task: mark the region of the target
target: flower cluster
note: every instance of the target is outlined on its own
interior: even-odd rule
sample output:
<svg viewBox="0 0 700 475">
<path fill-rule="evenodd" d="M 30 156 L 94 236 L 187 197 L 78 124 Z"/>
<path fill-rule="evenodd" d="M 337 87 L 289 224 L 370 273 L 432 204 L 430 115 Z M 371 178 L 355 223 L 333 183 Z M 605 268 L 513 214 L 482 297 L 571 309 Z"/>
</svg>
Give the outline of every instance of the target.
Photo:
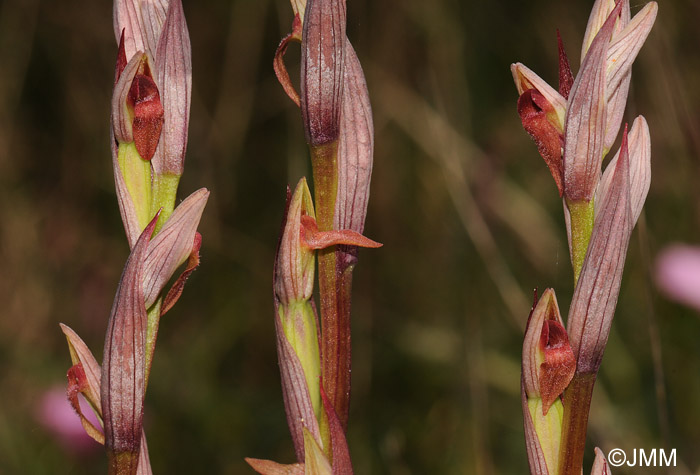
<svg viewBox="0 0 700 475">
<path fill-rule="evenodd" d="M 570 410 L 573 405 L 562 405 L 561 396 L 569 385 L 585 380 L 590 381 L 591 391 L 606 345 L 616 305 L 630 236 L 642 209 L 650 184 L 650 134 L 645 120 L 641 115 L 634 120 L 630 129 L 625 125 L 620 148 L 603 172 L 602 163 L 615 141 L 621 126 L 630 85 L 632 64 L 652 28 L 658 10 L 655 1 L 646 5 L 632 19 L 628 0 L 596 0 L 583 41 L 581 66 L 577 76 L 573 75 L 562 42 L 559 37 L 559 86 L 557 91 L 520 62 L 510 67 L 519 93 L 518 110 L 525 130 L 532 136 L 554 179 L 563 202 L 575 284 L 575 289 L 565 331 L 552 289 L 548 289 L 534 308 L 527 330 L 523 352 L 523 401 L 529 462 L 533 473 L 573 473 L 577 470 L 566 471 L 561 467 L 578 466 L 579 474 L 583 446 L 571 448 L 571 438 L 562 427 L 572 430 Z M 581 418 L 584 432 L 589 407 L 585 407 L 586 415 Z"/>
<path fill-rule="evenodd" d="M 104 360 L 101 368 L 85 344 L 73 330 L 61 324 L 68 341 L 73 366 L 68 373 L 68 396 L 89 435 L 106 446 L 109 462 L 109 473 L 151 473 L 143 426 L 143 404 L 160 317 L 170 309 L 180 297 L 187 277 L 198 266 L 201 237 L 197 230 L 209 192 L 203 188 L 193 193 L 175 208 L 177 186 L 183 170 L 188 128 L 191 87 L 191 47 L 180 0 L 161 1 L 117 0 L 114 5 L 114 29 L 119 46 L 112 103 L 112 155 L 118 201 L 126 234 L 131 250 L 118 286 L 105 337 Z M 78 399 L 80 393 L 89 402 L 104 427 L 103 431 L 96 427 L 82 414 Z M 166 293 L 165 288 L 180 266 L 186 263 L 185 269 Z"/>
</svg>

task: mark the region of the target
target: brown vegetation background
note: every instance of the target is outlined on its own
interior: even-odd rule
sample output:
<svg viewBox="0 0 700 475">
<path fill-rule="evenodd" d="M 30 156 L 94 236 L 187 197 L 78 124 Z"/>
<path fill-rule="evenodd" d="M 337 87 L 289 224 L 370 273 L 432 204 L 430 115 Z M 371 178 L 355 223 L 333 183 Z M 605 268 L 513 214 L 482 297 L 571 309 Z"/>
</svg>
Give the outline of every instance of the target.
<svg viewBox="0 0 700 475">
<path fill-rule="evenodd" d="M 572 294 L 572 274 L 566 247 L 561 204 L 548 170 L 519 122 L 509 64 L 520 60 L 551 82 L 556 81 L 556 28 L 560 29 L 573 64 L 578 65 L 581 41 L 592 1 L 349 0 L 348 33 L 365 68 L 374 110 L 376 153 L 366 234 L 386 245 L 380 251 L 363 251 L 355 274 L 353 391 L 349 441 L 357 474 L 512 474 L 527 472 L 518 392 L 522 333 L 535 288 L 555 287 L 565 314 Z M 310 173 L 299 112 L 276 82 L 271 66 L 274 50 L 291 25 L 291 8 L 286 0 L 183 0 L 193 45 L 194 85 L 188 153 L 180 197 L 204 185 L 212 191 L 202 224 L 202 265 L 191 278 L 181 301 L 163 320 L 146 402 L 146 428 L 155 473 L 252 473 L 243 462 L 244 455 L 292 462 L 293 451 L 283 411 L 272 316 L 271 271 L 287 185 Z M 70 359 L 58 322 L 67 323 L 82 336 L 100 359 L 109 309 L 128 250 L 115 198 L 109 148 L 109 112 L 116 48 L 109 1 L 4 0 L 0 10 L 0 474 L 103 474 L 106 466 L 102 450 L 79 456 L 65 451 L 38 420 L 39 399 L 47 389 L 64 383 Z M 658 21 L 635 66 L 627 120 L 644 113 L 651 127 L 653 180 L 647 204 L 631 243 L 618 308 L 593 403 L 589 449 L 677 448 L 678 474 L 700 473 L 700 319 L 698 313 L 667 301 L 656 290 L 651 277 L 655 255 L 670 241 L 700 242 L 700 32 L 700 4 L 695 0 L 660 1 Z M 288 65 L 298 61 L 298 48 L 290 48 Z"/>
</svg>

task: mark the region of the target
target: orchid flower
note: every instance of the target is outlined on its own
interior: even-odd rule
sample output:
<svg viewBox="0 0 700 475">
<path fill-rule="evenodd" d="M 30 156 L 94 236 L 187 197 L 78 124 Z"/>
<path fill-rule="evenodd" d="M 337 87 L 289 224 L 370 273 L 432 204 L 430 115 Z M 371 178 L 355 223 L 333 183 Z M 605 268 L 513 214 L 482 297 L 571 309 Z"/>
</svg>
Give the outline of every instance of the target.
<svg viewBox="0 0 700 475">
<path fill-rule="evenodd" d="M 298 464 L 294 466 L 301 470 L 312 462 L 323 474 L 333 466 L 333 474 L 340 467 L 351 472 L 351 467 L 343 430 L 337 414 L 323 391 L 322 384 L 318 320 L 312 298 L 314 285 L 315 251 L 341 244 L 366 247 L 377 247 L 381 245 L 352 230 L 319 231 L 315 218 L 313 203 L 306 181 L 303 177 L 288 202 L 281 240 L 278 248 L 274 274 L 275 318 L 278 354 L 287 419 L 294 443 Z M 279 465 L 273 462 L 247 458 L 248 463 L 261 473 L 270 475 L 281 469 Z M 331 443 L 332 465 L 323 453 L 327 442 Z M 320 431 L 322 427 L 330 428 L 330 440 L 324 441 Z"/>
</svg>

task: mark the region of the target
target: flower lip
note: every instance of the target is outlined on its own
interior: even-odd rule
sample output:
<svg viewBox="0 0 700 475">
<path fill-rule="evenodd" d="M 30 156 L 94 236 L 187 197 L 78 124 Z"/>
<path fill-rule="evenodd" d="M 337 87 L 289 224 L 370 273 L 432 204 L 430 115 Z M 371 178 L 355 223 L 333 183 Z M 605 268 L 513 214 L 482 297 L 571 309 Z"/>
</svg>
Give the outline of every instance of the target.
<svg viewBox="0 0 700 475">
<path fill-rule="evenodd" d="M 561 134 L 553 123 L 552 117 L 556 117 L 554 108 L 540 92 L 533 88 L 525 91 L 518 99 L 518 111 L 524 128 L 535 142 L 540 153 L 549 168 L 561 197 L 563 193 L 563 169 L 561 148 L 562 138 Z"/>
<path fill-rule="evenodd" d="M 574 375 L 576 367 L 576 362 L 565 328 L 559 321 L 549 319 L 543 324 L 541 336 L 540 347 L 544 354 L 544 361 L 540 367 L 540 392 L 543 402 L 543 415 L 546 415 L 550 407 L 559 397 L 570 382 Z"/>
<path fill-rule="evenodd" d="M 133 130 L 134 142 L 140 156 L 145 160 L 149 160 L 153 157 L 160 138 L 164 120 L 164 111 L 159 92 L 147 62 L 143 60 L 133 80 L 127 96 L 127 104 L 133 108 Z"/>
</svg>

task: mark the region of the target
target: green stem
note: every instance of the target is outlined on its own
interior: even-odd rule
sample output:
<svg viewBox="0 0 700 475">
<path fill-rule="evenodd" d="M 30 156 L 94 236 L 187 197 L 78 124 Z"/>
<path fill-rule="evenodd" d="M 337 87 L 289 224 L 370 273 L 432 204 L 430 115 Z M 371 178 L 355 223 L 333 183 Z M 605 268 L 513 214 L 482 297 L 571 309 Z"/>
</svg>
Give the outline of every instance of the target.
<svg viewBox="0 0 700 475">
<path fill-rule="evenodd" d="M 156 344 L 161 308 L 163 298 L 160 296 L 147 312 L 147 326 L 146 349 L 145 383 L 144 387 L 147 387 L 154 353 Z"/>
<path fill-rule="evenodd" d="M 151 166 L 149 162 L 142 159 L 138 153 L 134 143 L 120 144 L 118 150 L 118 162 L 121 173 L 135 210 L 136 214 L 141 230 L 145 228 L 152 218 L 155 212 L 151 213 L 149 207 L 152 203 L 152 189 Z"/>
<path fill-rule="evenodd" d="M 588 201 L 571 201 L 567 199 L 566 204 L 570 212 L 571 230 L 571 257 L 574 273 L 574 284 L 576 285 L 582 269 L 593 229 L 594 221 L 594 200 Z"/>
<path fill-rule="evenodd" d="M 162 210 L 157 223 L 154 235 L 158 233 L 173 211 L 175 206 L 177 190 L 179 183 L 180 175 L 163 174 L 165 175 L 153 175 L 151 210 L 150 217 L 154 216 L 156 212 L 160 209 Z"/>
<path fill-rule="evenodd" d="M 562 428 L 562 439 L 560 447 L 559 467 L 558 475 L 581 475 L 585 450 L 588 416 L 596 377 L 596 373 L 581 373 L 577 372 L 565 392 L 563 397 L 564 409 Z"/>
<path fill-rule="evenodd" d="M 333 459 L 332 446 L 329 423 L 328 418 L 325 412 L 326 411 L 322 411 L 321 417 L 318 419 L 320 436 L 323 444 L 323 451 L 328 461 L 332 464 Z"/>
</svg>

